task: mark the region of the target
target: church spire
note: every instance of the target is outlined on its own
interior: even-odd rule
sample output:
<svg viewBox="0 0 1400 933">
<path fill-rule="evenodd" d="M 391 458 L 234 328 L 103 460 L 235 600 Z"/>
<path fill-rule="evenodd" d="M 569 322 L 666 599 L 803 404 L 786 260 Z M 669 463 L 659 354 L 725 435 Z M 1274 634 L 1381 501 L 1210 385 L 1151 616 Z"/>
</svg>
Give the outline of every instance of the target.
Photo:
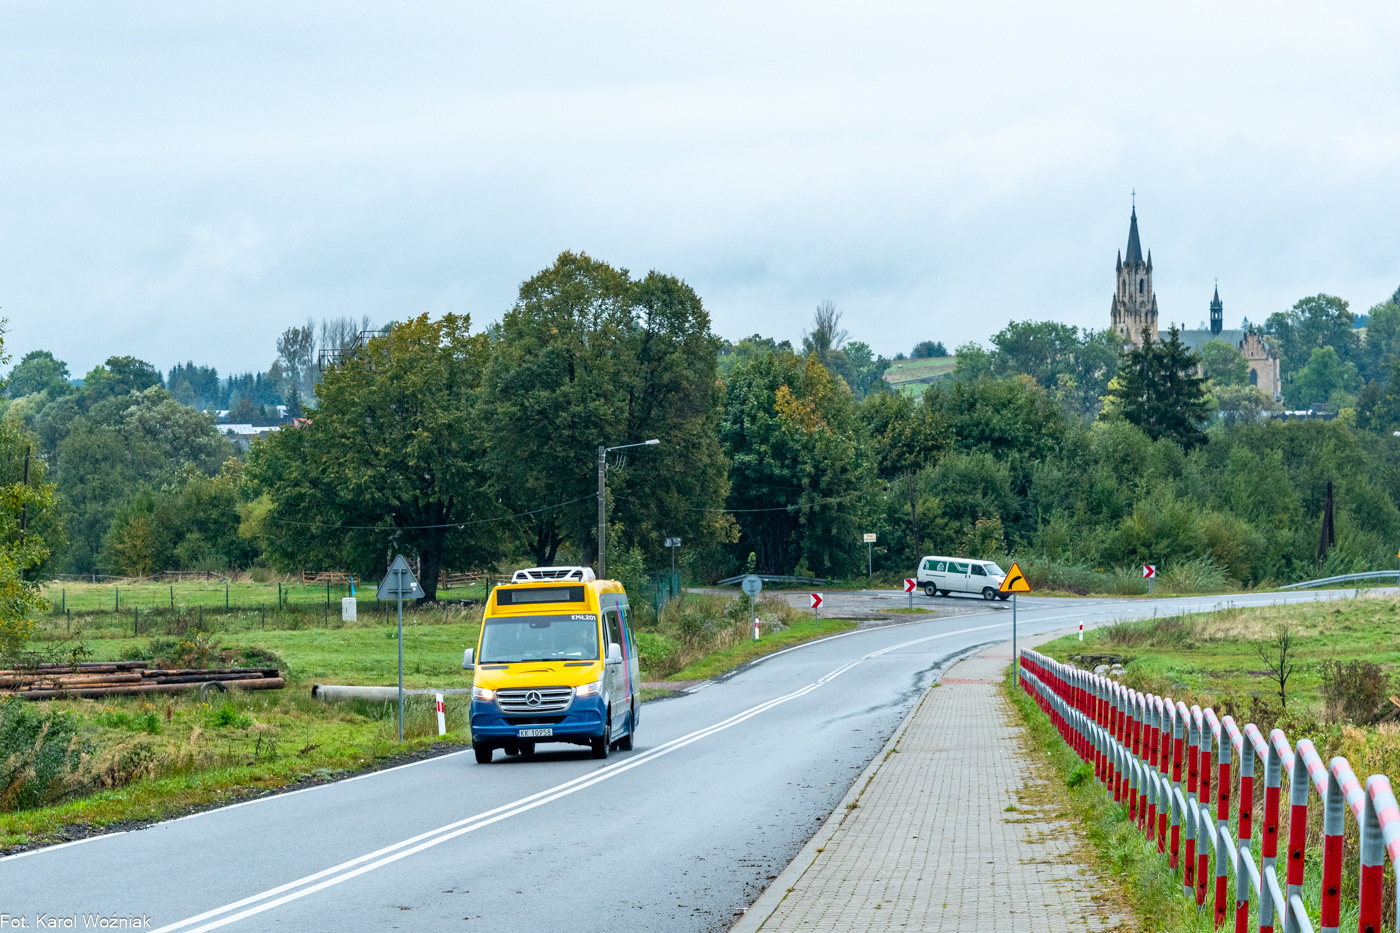
<svg viewBox="0 0 1400 933">
<path fill-rule="evenodd" d="M 1129 236 L 1126 253 L 1126 262 L 1130 265 L 1143 262 L 1143 256 L 1140 243 L 1136 214 L 1134 205 L 1131 216 Z"/>
<path fill-rule="evenodd" d="M 1219 337 L 1223 329 L 1223 305 L 1220 299 L 1218 291 L 1218 281 L 1217 279 L 1214 295 L 1210 305 L 1210 331 L 1214 337 Z"/>
</svg>

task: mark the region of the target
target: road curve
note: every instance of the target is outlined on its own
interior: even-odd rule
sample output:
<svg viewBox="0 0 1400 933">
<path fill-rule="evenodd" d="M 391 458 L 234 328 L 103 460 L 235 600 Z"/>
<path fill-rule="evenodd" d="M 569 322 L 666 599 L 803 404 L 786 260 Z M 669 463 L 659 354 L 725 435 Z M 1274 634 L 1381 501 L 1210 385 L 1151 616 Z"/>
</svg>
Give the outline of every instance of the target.
<svg viewBox="0 0 1400 933">
<path fill-rule="evenodd" d="M 152 928 L 181 933 L 267 930 L 724 931 L 798 851 L 919 696 L 949 662 L 978 646 L 1004 640 L 1011 634 L 1010 606 L 999 604 L 947 617 L 856 631 L 777 653 L 682 698 L 644 706 L 636 749 L 599 762 L 572 748 L 479 766 L 464 752 L 155 825 L 0 859 L 0 914 L 59 917 L 90 915 L 149 918 Z M 1017 628 L 1026 635 L 1129 617 L 1343 597 L 1351 590 L 1155 600 L 1020 599 Z"/>
</svg>

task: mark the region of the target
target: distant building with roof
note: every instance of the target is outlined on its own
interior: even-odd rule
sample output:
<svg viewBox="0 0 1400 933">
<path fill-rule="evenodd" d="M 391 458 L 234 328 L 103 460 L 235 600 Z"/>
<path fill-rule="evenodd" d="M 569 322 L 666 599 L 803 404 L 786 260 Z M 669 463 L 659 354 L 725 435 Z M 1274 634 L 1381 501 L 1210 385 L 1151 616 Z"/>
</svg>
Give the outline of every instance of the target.
<svg viewBox="0 0 1400 933">
<path fill-rule="evenodd" d="M 1245 360 L 1249 367 L 1249 383 L 1275 399 L 1281 398 L 1281 374 L 1279 353 L 1252 324 L 1240 329 L 1224 329 L 1223 324 L 1223 304 L 1220 298 L 1217 285 L 1210 306 L 1210 318 L 1209 329 L 1180 330 L 1180 342 L 1198 354 L 1209 342 L 1219 341 L 1233 347 Z"/>
</svg>

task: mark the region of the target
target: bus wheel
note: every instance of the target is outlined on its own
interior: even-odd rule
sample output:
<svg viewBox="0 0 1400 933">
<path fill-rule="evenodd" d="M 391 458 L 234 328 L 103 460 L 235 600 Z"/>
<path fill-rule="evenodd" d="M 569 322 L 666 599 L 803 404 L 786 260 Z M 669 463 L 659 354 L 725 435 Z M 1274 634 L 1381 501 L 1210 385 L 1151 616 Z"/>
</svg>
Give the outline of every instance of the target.
<svg viewBox="0 0 1400 933">
<path fill-rule="evenodd" d="M 636 727 L 636 713 L 634 708 L 629 717 L 629 731 L 626 736 L 620 739 L 616 742 L 616 748 L 621 751 L 632 751 L 634 744 L 634 738 Z"/>
<path fill-rule="evenodd" d="M 483 744 L 474 744 L 473 749 L 477 764 L 488 764 L 492 761 L 493 750 L 490 746 Z"/>
<path fill-rule="evenodd" d="M 595 759 L 606 759 L 610 753 L 611 747 L 611 714 L 609 709 L 605 714 L 607 721 L 604 729 L 604 733 L 601 737 L 591 740 L 592 757 Z"/>
</svg>

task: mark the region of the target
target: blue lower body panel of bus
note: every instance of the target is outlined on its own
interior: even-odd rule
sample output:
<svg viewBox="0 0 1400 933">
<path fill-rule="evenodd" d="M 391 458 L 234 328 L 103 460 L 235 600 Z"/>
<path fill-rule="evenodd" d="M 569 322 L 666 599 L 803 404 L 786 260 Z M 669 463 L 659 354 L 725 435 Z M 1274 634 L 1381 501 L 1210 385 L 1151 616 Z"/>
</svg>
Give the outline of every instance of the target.
<svg viewBox="0 0 1400 933">
<path fill-rule="evenodd" d="M 470 719 L 472 740 L 475 745 L 488 744 L 497 748 L 514 741 L 535 742 L 562 742 L 584 744 L 603 736 L 606 707 L 600 697 L 575 698 L 567 710 L 560 713 L 531 716 L 504 715 L 493 701 L 472 700 Z M 551 734 L 540 736 L 537 731 L 549 729 Z"/>
</svg>

